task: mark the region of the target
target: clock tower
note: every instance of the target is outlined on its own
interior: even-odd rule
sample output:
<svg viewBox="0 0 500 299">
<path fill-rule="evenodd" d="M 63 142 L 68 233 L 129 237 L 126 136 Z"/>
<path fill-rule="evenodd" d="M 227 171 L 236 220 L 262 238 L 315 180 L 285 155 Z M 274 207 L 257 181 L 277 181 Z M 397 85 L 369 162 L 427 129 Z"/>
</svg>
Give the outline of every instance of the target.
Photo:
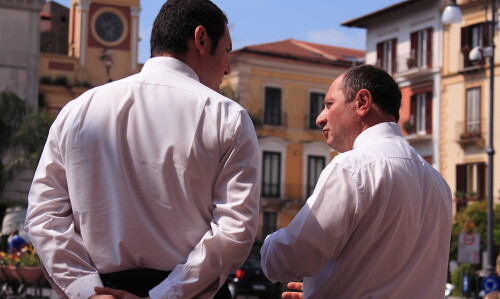
<svg viewBox="0 0 500 299">
<path fill-rule="evenodd" d="M 78 58 L 80 68 L 84 71 L 82 75 L 94 86 L 131 75 L 138 71 L 138 53 L 140 0 L 72 0 L 70 10 L 69 41 L 69 55 Z"/>
</svg>

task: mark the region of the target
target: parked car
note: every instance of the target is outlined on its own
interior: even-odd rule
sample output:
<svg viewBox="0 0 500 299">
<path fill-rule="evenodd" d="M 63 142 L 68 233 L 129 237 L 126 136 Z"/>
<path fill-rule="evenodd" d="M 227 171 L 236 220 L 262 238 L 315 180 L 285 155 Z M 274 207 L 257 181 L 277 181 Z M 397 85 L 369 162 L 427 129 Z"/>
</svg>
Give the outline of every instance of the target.
<svg viewBox="0 0 500 299">
<path fill-rule="evenodd" d="M 250 255 L 242 266 L 236 272 L 229 275 L 228 278 L 228 284 L 233 298 L 236 298 L 241 295 L 250 295 L 268 299 L 281 298 L 281 294 L 280 283 L 274 284 L 266 278 L 260 265 L 260 257 L 257 255 Z"/>
</svg>

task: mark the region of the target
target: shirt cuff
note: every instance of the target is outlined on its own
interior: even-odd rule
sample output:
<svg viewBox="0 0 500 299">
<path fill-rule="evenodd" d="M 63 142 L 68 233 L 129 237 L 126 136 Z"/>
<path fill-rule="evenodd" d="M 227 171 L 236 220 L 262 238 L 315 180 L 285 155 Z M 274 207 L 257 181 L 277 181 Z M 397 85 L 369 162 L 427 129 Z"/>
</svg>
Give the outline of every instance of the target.
<svg viewBox="0 0 500 299">
<path fill-rule="evenodd" d="M 98 274 L 91 274 L 79 278 L 68 286 L 67 289 L 63 290 L 70 299 L 86 299 L 95 294 L 94 287 L 97 286 L 103 286 L 102 282 Z"/>
</svg>

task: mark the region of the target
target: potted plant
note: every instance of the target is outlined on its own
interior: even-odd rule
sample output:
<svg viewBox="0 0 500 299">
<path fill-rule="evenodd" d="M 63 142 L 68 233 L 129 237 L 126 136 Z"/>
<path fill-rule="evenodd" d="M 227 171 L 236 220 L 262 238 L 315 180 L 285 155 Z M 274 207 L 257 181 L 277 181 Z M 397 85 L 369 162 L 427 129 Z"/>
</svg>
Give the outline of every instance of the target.
<svg viewBox="0 0 500 299">
<path fill-rule="evenodd" d="M 416 131 L 416 125 L 412 122 L 409 120 L 408 120 L 403 123 L 403 128 L 407 133 L 408 134 L 414 134 Z"/>
<path fill-rule="evenodd" d="M 454 200 L 456 204 L 457 208 L 457 211 L 461 209 L 462 208 L 467 206 L 467 202 L 466 193 L 462 191 L 458 191 L 454 192 Z"/>
<path fill-rule="evenodd" d="M 11 253 L 0 252 L 0 262 L 2 275 L 8 280 L 17 280 L 26 283 L 35 283 L 41 280 L 44 276 L 39 258 L 32 245 L 26 245 L 19 251 Z"/>
<path fill-rule="evenodd" d="M 475 191 L 469 191 L 466 193 L 466 197 L 468 201 L 474 201 L 478 200 L 478 193 Z"/>
<path fill-rule="evenodd" d="M 412 57 L 408 57 L 406 61 L 408 69 L 409 69 L 413 68 L 417 66 L 417 59 Z"/>
</svg>

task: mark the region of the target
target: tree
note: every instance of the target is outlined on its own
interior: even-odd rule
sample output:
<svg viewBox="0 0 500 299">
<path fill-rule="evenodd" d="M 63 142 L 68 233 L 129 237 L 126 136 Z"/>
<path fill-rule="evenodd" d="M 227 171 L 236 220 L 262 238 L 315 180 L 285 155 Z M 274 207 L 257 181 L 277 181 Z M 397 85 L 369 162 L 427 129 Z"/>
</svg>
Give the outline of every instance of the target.
<svg viewBox="0 0 500 299">
<path fill-rule="evenodd" d="M 21 99 L 15 94 L 9 91 L 5 91 L 0 94 L 0 141 L 0 158 L 0 195 L 2 194 L 8 181 L 11 179 L 15 170 L 21 167 L 28 167 L 34 169 L 38 162 L 46 140 L 50 126 L 53 121 L 53 117 L 49 114 L 45 112 L 31 112 L 25 101 Z"/>
<path fill-rule="evenodd" d="M 452 229 L 452 233 L 450 251 L 450 260 L 457 260 L 458 256 L 458 237 L 461 232 L 480 234 L 481 245 L 481 252 L 486 250 L 487 230 L 487 202 L 484 200 L 472 202 L 455 215 L 454 223 Z M 500 206 L 496 205 L 494 208 L 494 223 L 493 227 L 494 241 L 494 251 L 497 252 L 500 245 Z"/>
<path fill-rule="evenodd" d="M 480 201 L 475 201 L 470 203 L 456 214 L 452 228 L 452 234 L 451 239 L 449 260 L 458 260 L 458 246 L 459 234 L 462 232 L 480 234 L 480 251 L 483 252 L 487 246 L 487 203 L 484 199 Z M 478 285 L 476 272 L 479 268 L 479 265 L 472 265 L 464 263 L 451 274 L 452 283 L 455 285 L 455 289 L 453 293 L 454 296 L 462 295 L 462 287 L 461 289 L 463 279 L 462 275 L 468 274 L 471 280 L 469 288 L 477 289 Z M 494 252 L 498 254 L 498 249 L 500 245 L 500 206 L 496 205 L 494 208 L 494 231 Z"/>
</svg>

